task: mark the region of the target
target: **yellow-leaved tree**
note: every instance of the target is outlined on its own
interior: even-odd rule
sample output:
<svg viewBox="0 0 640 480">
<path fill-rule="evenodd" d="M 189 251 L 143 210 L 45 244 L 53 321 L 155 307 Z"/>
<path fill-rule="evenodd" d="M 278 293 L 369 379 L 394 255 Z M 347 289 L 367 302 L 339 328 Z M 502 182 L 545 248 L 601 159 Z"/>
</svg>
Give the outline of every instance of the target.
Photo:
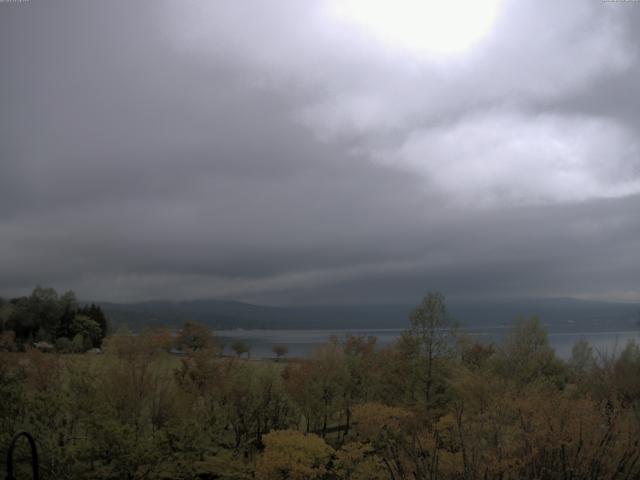
<svg viewBox="0 0 640 480">
<path fill-rule="evenodd" d="M 256 479 L 261 480 L 306 480 L 321 479 L 327 472 L 327 466 L 333 454 L 334 450 L 319 437 L 313 434 L 305 434 L 301 432 L 290 430 L 281 430 L 272 432 L 262 437 L 265 447 L 264 452 L 258 460 L 256 466 Z"/>
</svg>

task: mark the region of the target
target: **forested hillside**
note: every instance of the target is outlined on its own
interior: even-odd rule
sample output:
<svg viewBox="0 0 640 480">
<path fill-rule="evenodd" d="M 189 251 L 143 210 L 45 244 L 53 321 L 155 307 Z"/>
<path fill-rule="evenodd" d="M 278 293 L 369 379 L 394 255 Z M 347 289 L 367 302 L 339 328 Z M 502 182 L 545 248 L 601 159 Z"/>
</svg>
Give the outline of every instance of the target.
<svg viewBox="0 0 640 480">
<path fill-rule="evenodd" d="M 99 302 L 101 306 L 115 325 L 125 325 L 135 330 L 148 326 L 178 326 L 188 318 L 218 329 L 248 328 L 269 329 L 350 329 L 402 328 L 413 306 L 409 304 L 379 305 L 342 305 L 279 307 L 256 305 L 232 301 L 210 300 L 193 300 L 180 302 L 160 301 L 125 304 Z M 449 306 L 452 316 L 463 325 L 470 327 L 509 325 L 519 316 L 539 316 L 545 323 L 560 327 L 578 326 L 583 331 L 596 331 L 604 329 L 628 330 L 637 328 L 640 317 L 640 305 L 560 298 L 556 299 L 518 299 L 512 300 L 450 301 Z"/>
</svg>

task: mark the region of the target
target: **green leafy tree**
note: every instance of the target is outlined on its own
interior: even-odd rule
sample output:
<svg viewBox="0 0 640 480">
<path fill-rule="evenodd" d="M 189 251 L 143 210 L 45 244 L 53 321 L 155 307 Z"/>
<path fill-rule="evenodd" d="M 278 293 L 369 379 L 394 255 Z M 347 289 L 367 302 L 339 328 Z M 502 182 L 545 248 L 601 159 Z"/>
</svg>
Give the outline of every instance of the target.
<svg viewBox="0 0 640 480">
<path fill-rule="evenodd" d="M 284 344 L 277 344 L 272 346 L 272 351 L 276 356 L 278 360 L 288 354 L 288 346 Z"/>
<path fill-rule="evenodd" d="M 95 345 L 99 345 L 101 341 L 102 331 L 98 323 L 87 315 L 79 314 L 74 317 L 74 318 L 70 327 L 70 331 L 74 337 L 77 335 L 82 335 L 85 340 L 89 343 L 85 344 L 90 348 Z"/>
<path fill-rule="evenodd" d="M 520 384 L 526 384 L 538 380 L 551 381 L 559 386 L 565 383 L 566 375 L 562 362 L 556 357 L 555 352 L 549 343 L 547 333 L 540 323 L 539 319 L 535 316 L 526 320 L 520 319 L 507 337 L 495 358 L 495 364 L 500 374 Z"/>
<path fill-rule="evenodd" d="M 8 323 L 12 313 L 13 307 L 11 303 L 1 298 L 0 299 L 0 333 L 5 331 L 9 329 Z"/>
<path fill-rule="evenodd" d="M 78 313 L 79 307 L 74 291 L 66 291 L 60 298 L 61 315 L 59 319 L 56 334 L 57 337 L 63 337 L 72 338 L 75 333 L 72 330 L 72 325 L 74 318 Z"/>
<path fill-rule="evenodd" d="M 97 322 L 100 327 L 101 331 L 101 335 L 100 340 L 104 339 L 108 335 L 110 327 L 109 321 L 101 307 L 93 303 L 90 305 L 86 306 L 79 310 L 79 313 L 87 316 Z"/>
<path fill-rule="evenodd" d="M 239 357 L 246 353 L 249 358 L 250 352 L 250 348 L 248 344 L 243 341 L 239 340 L 235 341 L 231 343 L 231 348 L 238 357 Z"/>
<path fill-rule="evenodd" d="M 413 385 L 420 393 L 427 405 L 433 403 L 435 396 L 441 396 L 444 383 L 443 359 L 452 357 L 455 352 L 457 325 L 447 310 L 444 297 L 441 293 L 435 292 L 424 297 L 421 303 L 410 315 L 411 326 L 403 335 L 400 342 L 400 347 L 407 361 L 408 375 L 413 378 Z"/>
<path fill-rule="evenodd" d="M 9 327 L 16 332 L 17 339 L 23 343 L 28 343 L 36 336 L 37 332 L 41 329 L 46 340 L 52 341 L 55 337 L 61 312 L 57 294 L 55 290 L 51 288 L 45 288 L 38 286 L 32 292 L 30 296 L 18 298 L 13 300 L 14 309 L 13 307 L 9 321 Z"/>
<path fill-rule="evenodd" d="M 581 378 L 592 373 L 597 366 L 597 362 L 591 345 L 586 340 L 582 339 L 573 345 L 571 357 L 569 361 L 569 367 L 572 374 L 576 379 Z"/>
<path fill-rule="evenodd" d="M 82 334 L 81 333 L 77 333 L 73 338 L 71 342 L 71 347 L 72 351 L 76 353 L 80 353 L 85 351 L 85 340 Z"/>
<path fill-rule="evenodd" d="M 16 339 L 21 348 L 35 341 L 45 341 L 53 344 L 58 337 L 73 338 L 76 334 L 80 333 L 90 341 L 92 346 L 98 347 L 108 332 L 108 320 L 100 307 L 94 304 L 80 308 L 74 292 L 69 290 L 59 296 L 55 289 L 37 286 L 29 296 L 14 298 L 7 304 L 0 306 L 0 332 L 6 330 L 13 330 L 16 335 Z M 87 319 L 92 320 L 87 324 Z"/>
</svg>

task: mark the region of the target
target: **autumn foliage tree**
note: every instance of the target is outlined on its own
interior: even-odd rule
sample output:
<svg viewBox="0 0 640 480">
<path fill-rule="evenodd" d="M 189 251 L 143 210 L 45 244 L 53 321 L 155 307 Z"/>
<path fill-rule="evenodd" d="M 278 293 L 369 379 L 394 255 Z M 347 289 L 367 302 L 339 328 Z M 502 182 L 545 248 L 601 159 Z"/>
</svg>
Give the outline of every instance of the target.
<svg viewBox="0 0 640 480">
<path fill-rule="evenodd" d="M 177 348 L 187 351 L 193 351 L 212 350 L 217 349 L 217 344 L 212 330 L 208 327 L 191 321 L 187 321 L 180 330 L 175 340 L 175 344 Z"/>
<path fill-rule="evenodd" d="M 305 434 L 297 431 L 285 430 L 271 432 L 264 437 L 265 449 L 263 454 L 258 460 L 256 467 L 256 479 L 261 480 L 319 480 L 324 478 L 328 471 L 329 464 L 334 450 L 319 437 L 312 434 Z"/>
</svg>

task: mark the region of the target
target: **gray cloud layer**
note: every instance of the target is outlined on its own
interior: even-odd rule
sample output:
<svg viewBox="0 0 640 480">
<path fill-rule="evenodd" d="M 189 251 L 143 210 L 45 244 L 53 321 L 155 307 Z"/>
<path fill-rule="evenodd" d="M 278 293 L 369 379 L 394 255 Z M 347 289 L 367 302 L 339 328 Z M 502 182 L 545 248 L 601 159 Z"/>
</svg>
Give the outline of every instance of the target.
<svg viewBox="0 0 640 480">
<path fill-rule="evenodd" d="M 33 0 L 0 6 L 0 295 L 22 293 L 37 283 L 75 289 L 82 298 L 121 300 L 160 298 L 226 297 L 266 303 L 380 302 L 413 301 L 425 291 L 437 289 L 458 297 L 554 295 L 640 300 L 640 58 L 640 4 L 614 2 L 503 0 L 493 31 L 470 50 L 447 58 L 434 58 L 382 45 L 330 13 L 329 2 L 293 1 L 285 8 L 274 0 L 244 2 L 162 1 Z"/>
</svg>

